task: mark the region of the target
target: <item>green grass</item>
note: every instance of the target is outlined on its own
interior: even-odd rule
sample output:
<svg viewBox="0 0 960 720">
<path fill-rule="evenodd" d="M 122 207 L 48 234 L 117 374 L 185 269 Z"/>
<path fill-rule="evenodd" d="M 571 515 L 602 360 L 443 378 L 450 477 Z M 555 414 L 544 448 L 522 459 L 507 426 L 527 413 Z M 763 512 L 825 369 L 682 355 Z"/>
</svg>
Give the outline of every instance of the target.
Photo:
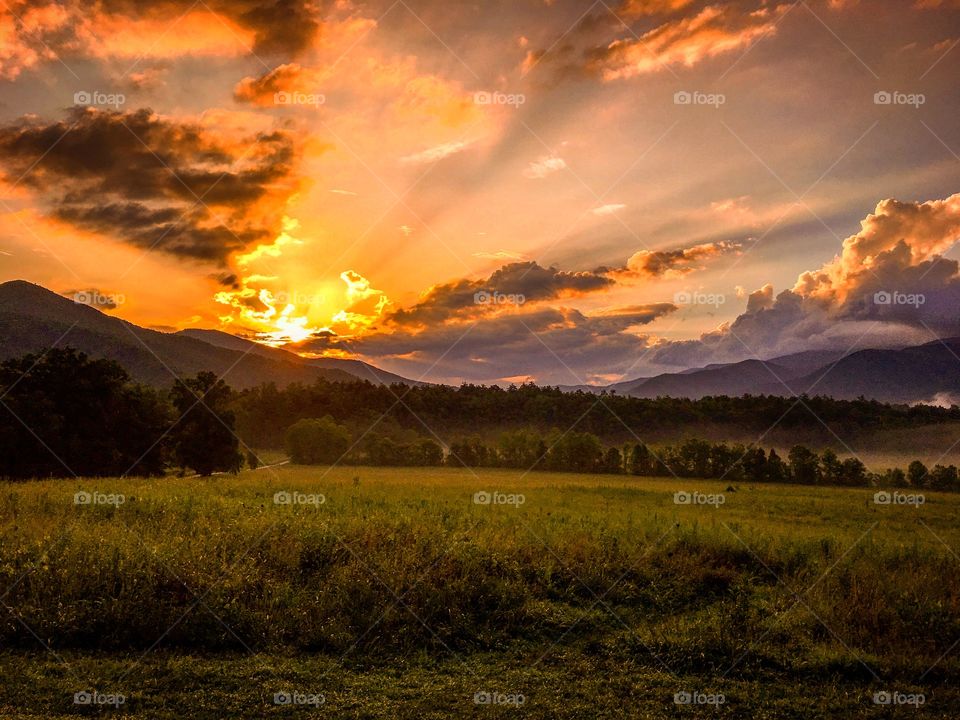
<svg viewBox="0 0 960 720">
<path fill-rule="evenodd" d="M 288 689 L 325 696 L 322 713 L 336 717 L 737 717 L 955 717 L 960 706 L 960 652 L 952 646 L 960 637 L 960 496 L 931 493 L 921 507 L 875 505 L 872 490 L 722 483 L 492 470 L 282 467 L 204 479 L 48 481 L 0 485 L 0 595 L 0 718 L 88 714 L 93 709 L 72 704 L 73 693 L 86 689 L 124 693 L 128 701 L 112 715 L 149 718 L 298 716 L 313 710 L 272 705 L 273 693 Z M 886 689 L 927 696 L 920 709 L 876 707 L 871 694 Z M 683 689 L 726 695 L 720 708 L 677 707 L 672 696 Z M 474 692 L 523 693 L 521 708 L 474 705 Z M 77 491 L 125 494 L 120 507 L 73 504 Z M 674 504 L 677 490 L 725 496 L 720 507 Z M 277 491 L 323 494 L 321 505 L 275 505 Z M 474 504 L 477 491 L 524 495 L 522 506 Z"/>
</svg>

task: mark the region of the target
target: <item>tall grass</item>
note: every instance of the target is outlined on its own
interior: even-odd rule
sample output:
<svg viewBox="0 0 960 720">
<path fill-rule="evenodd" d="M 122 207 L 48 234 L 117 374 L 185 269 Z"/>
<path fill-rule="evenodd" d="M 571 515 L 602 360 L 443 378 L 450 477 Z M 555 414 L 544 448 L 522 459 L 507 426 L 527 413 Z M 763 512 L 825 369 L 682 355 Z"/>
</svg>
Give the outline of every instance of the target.
<svg viewBox="0 0 960 720">
<path fill-rule="evenodd" d="M 759 670 L 806 676 L 897 677 L 938 681 L 957 678 L 958 662 L 945 654 L 960 635 L 960 532 L 956 520 L 960 497 L 929 494 L 921 508 L 874 505 L 869 490 L 775 486 L 727 488 L 726 484 L 486 470 L 286 467 L 204 479 L 49 481 L 2 485 L 0 492 L 0 583 L 9 612 L 0 623 L 0 644 L 28 649 L 41 638 L 53 648 L 132 651 L 159 646 L 187 650 L 314 652 L 388 658 L 403 653 L 466 654 L 535 646 L 548 655 L 567 647 L 684 672 L 706 672 L 748 677 Z M 679 489 L 725 494 L 721 507 L 674 504 Z M 475 505 L 472 495 L 479 490 L 524 494 L 520 505 Z M 76 491 L 125 494 L 120 506 L 74 505 Z M 323 505 L 276 505 L 277 491 L 323 494 Z"/>
</svg>

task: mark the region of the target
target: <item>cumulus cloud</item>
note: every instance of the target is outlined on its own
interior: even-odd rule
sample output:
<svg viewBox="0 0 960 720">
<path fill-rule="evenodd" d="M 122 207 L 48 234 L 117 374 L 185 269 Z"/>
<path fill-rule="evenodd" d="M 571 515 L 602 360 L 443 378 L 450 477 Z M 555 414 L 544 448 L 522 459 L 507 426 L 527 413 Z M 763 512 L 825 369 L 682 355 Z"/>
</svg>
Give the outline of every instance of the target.
<svg viewBox="0 0 960 720">
<path fill-rule="evenodd" d="M 293 137 L 284 131 L 254 133 L 235 137 L 222 129 L 216 133 L 200 123 L 161 117 L 146 109 L 133 112 L 101 111 L 90 108 L 74 108 L 65 120 L 52 122 L 24 120 L 0 127 L 0 159 L 5 177 L 35 191 L 50 217 L 80 228 L 119 239 L 139 248 L 153 248 L 171 255 L 225 265 L 231 253 L 273 238 L 280 226 L 283 203 L 298 187 L 292 172 L 295 155 Z"/>
<path fill-rule="evenodd" d="M 817 270 L 801 273 L 794 287 L 775 294 L 771 284 L 748 295 L 746 311 L 732 322 L 696 340 L 660 344 L 651 355 L 651 362 L 686 367 L 712 362 L 735 361 L 755 356 L 768 357 L 813 349 L 852 349 L 866 342 L 873 346 L 898 345 L 928 341 L 935 335 L 947 336 L 960 334 L 960 263 L 943 256 L 960 238 L 960 193 L 945 199 L 922 202 L 905 202 L 892 199 L 882 200 L 862 222 L 860 231 L 844 240 L 840 254 Z"/>
<path fill-rule="evenodd" d="M 618 274 L 648 278 L 677 278 L 703 268 L 706 261 L 723 255 L 740 252 L 741 243 L 721 241 L 672 250 L 654 251 L 645 250 L 639 251 L 629 258 L 626 267 L 614 272 Z"/>
</svg>

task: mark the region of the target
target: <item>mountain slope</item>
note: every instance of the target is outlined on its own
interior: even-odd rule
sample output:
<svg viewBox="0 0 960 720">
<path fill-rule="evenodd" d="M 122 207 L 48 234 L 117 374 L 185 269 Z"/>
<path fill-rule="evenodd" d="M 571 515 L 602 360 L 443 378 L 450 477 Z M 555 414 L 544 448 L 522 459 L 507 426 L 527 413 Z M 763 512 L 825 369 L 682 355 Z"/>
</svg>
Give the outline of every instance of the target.
<svg viewBox="0 0 960 720">
<path fill-rule="evenodd" d="M 808 388 L 817 382 L 812 394 L 823 394 L 840 399 L 854 399 L 860 396 L 896 403 L 935 402 L 960 402 L 960 338 L 950 338 L 921 345 L 894 350 L 864 350 L 849 354 L 831 366 L 823 367 L 808 375 L 796 379 L 793 383 L 796 389 Z"/>
<path fill-rule="evenodd" d="M 0 359 L 15 357 L 51 346 L 73 347 L 93 357 L 109 358 L 121 364 L 135 380 L 158 387 L 169 387 L 176 376 L 189 376 L 206 369 L 222 376 L 228 384 L 239 389 L 271 381 L 283 386 L 296 382 L 311 383 L 320 378 L 336 381 L 353 381 L 359 378 L 375 382 L 390 382 L 397 377 L 371 367 L 373 373 L 351 361 L 332 360 L 319 365 L 288 352 L 267 348 L 238 338 L 239 344 L 233 348 L 211 343 L 184 333 L 164 333 L 143 328 L 63 297 L 40 286 L 22 280 L 0 284 Z"/>
<path fill-rule="evenodd" d="M 696 399 L 711 395 L 739 396 L 744 394 L 791 395 L 825 395 L 838 399 L 855 399 L 861 396 L 890 403 L 943 403 L 960 402 L 960 338 L 933 341 L 924 345 L 897 349 L 871 349 L 845 354 L 833 351 L 809 351 L 766 360 L 750 360 L 661 375 L 628 384 L 620 383 L 621 392 L 637 397 L 654 398 L 660 396 L 686 397 Z"/>
<path fill-rule="evenodd" d="M 410 380 L 399 375 L 382 370 L 368 363 L 358 360 L 334 358 L 304 358 L 288 351 L 263 345 L 231 334 L 209 329 L 185 329 L 175 334 L 201 340 L 212 345 L 245 352 L 249 352 L 280 361 L 301 363 L 313 367 L 343 371 L 362 379 L 378 384 L 404 383 L 409 384 L 425 384 Z"/>
</svg>

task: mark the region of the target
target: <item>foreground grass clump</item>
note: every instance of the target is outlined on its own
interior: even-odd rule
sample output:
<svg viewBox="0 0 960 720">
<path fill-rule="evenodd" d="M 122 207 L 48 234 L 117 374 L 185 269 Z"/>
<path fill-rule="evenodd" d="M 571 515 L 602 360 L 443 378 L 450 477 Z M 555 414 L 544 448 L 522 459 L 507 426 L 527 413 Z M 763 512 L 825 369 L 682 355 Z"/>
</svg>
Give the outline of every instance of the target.
<svg viewBox="0 0 960 720">
<path fill-rule="evenodd" d="M 9 611 L 0 622 L 6 692 L 17 696 L 18 666 L 36 674 L 32 682 L 53 687 L 54 656 L 36 657 L 45 647 L 74 663 L 96 662 L 98 681 L 123 685 L 152 713 L 177 701 L 142 686 L 144 668 L 184 659 L 192 674 L 204 675 L 202 657 L 215 652 L 234 673 L 250 673 L 256 658 L 301 669 L 305 663 L 327 663 L 339 683 L 360 682 L 365 673 L 402 695 L 390 668 L 409 668 L 409 673 L 440 673 L 458 687 L 450 702 L 463 704 L 463 693 L 484 673 L 510 677 L 516 693 L 549 687 L 577 666 L 606 678 L 628 697 L 657 688 L 656 703 L 672 709 L 672 694 L 686 688 L 726 687 L 746 707 L 767 707 L 779 692 L 795 699 L 828 683 L 850 683 L 844 703 L 868 712 L 873 690 L 927 692 L 924 714 L 945 709 L 932 701 L 956 684 L 960 663 L 950 650 L 960 635 L 960 561 L 950 548 L 960 548 L 957 496 L 931 493 L 920 506 L 874 504 L 872 490 L 789 486 L 737 486 L 706 482 L 485 470 L 286 467 L 204 479 L 49 481 L 3 485 L 0 497 L 0 588 Z M 695 493 L 705 503 L 677 503 L 676 492 Z M 68 688 L 78 684 L 68 676 L 58 681 Z M 356 716 L 380 716 L 368 706 Z"/>
</svg>

